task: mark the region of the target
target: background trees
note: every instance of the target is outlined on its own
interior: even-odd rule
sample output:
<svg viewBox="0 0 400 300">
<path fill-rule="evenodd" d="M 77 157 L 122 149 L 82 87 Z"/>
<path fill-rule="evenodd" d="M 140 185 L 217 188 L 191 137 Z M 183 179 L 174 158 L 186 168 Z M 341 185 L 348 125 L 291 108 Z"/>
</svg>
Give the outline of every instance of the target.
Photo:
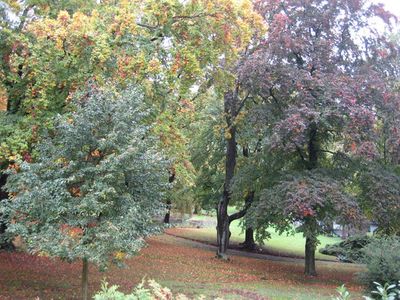
<svg viewBox="0 0 400 300">
<path fill-rule="evenodd" d="M 1 137 L 0 160 L 5 167 L 26 156 L 32 157 L 32 147 L 36 142 L 42 130 L 52 127 L 52 119 L 55 114 L 64 113 L 70 110 L 69 102 L 73 94 L 86 89 L 87 81 L 94 81 L 99 87 L 111 82 L 115 89 L 120 89 L 133 82 L 142 86 L 146 95 L 146 100 L 155 108 L 151 118 L 157 120 L 155 129 L 171 161 L 170 170 L 175 169 L 175 181 L 169 199 L 184 199 L 179 206 L 184 207 L 194 180 L 194 175 L 187 150 L 189 126 L 194 113 L 191 108 L 196 97 L 208 89 L 213 81 L 222 87 L 232 79 L 217 67 L 223 56 L 225 65 L 229 65 L 251 37 L 251 28 L 258 27 L 258 20 L 249 1 L 234 4 L 230 1 L 149 1 L 102 1 L 98 3 L 76 1 L 70 2 L 58 1 L 56 6 L 44 1 L 29 1 L 19 4 L 14 1 L 8 1 L 7 11 L 13 10 L 20 18 L 18 23 L 8 22 L 2 41 L 1 95 L 2 103 L 6 103 L 7 111 L 0 116 L 5 125 Z"/>
</svg>

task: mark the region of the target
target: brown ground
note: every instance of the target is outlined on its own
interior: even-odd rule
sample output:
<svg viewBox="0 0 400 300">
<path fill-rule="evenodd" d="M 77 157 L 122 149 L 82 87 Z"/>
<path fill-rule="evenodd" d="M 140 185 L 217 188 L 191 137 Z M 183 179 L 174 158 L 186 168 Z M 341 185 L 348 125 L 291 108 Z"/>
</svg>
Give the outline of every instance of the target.
<svg viewBox="0 0 400 300">
<path fill-rule="evenodd" d="M 263 282 L 276 286 L 305 286 L 312 289 L 333 291 L 336 287 L 345 281 L 352 290 L 360 291 L 361 287 L 354 281 L 354 272 L 358 270 L 353 266 L 335 263 L 324 263 L 318 266 L 320 275 L 316 278 L 308 278 L 303 276 L 303 265 L 299 262 L 289 262 L 273 261 L 248 257 L 234 256 L 227 262 L 215 259 L 212 248 L 202 247 L 193 242 L 167 235 L 161 235 L 148 240 L 149 246 L 141 251 L 139 255 L 126 261 L 127 267 L 123 269 L 112 267 L 106 272 L 99 272 L 93 265 L 90 270 L 90 288 L 91 292 L 99 290 L 102 279 L 107 278 L 108 283 L 120 285 L 122 290 L 128 291 L 135 285 L 141 281 L 144 276 L 155 279 L 161 283 L 176 282 L 184 286 L 199 285 L 207 285 L 219 283 L 238 283 Z M 24 253 L 14 253 L 0 252 L 0 299 L 33 299 L 38 296 L 42 299 L 79 299 L 80 273 L 81 266 L 79 262 L 71 264 L 43 257 L 32 256 Z M 231 291 L 241 296 L 242 290 L 236 289 Z M 245 298 L 255 298 L 249 294 Z"/>
</svg>

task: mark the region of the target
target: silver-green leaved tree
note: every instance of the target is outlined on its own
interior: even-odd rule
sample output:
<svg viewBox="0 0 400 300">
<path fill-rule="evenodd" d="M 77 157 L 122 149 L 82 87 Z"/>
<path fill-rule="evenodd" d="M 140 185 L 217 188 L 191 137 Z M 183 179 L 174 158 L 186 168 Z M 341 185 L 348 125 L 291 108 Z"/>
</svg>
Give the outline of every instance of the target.
<svg viewBox="0 0 400 300">
<path fill-rule="evenodd" d="M 87 300 L 88 274 L 88 262 L 94 263 L 100 266 L 106 266 L 110 261 L 119 262 L 125 257 L 139 251 L 144 244 L 143 238 L 157 231 L 158 226 L 154 216 L 163 212 L 162 193 L 165 189 L 168 181 L 166 163 L 157 148 L 157 142 L 151 135 L 151 128 L 147 123 L 149 112 L 144 109 L 141 93 L 135 88 L 129 88 L 119 96 L 93 90 L 93 88 L 77 102 L 75 111 L 67 118 L 59 118 L 57 125 L 39 145 L 37 157 L 33 163 L 22 163 L 19 170 L 10 175 L 6 187 L 12 199 L 0 209 L 8 218 L 7 234 L 11 236 L 20 235 L 24 240 L 32 253 L 41 253 L 71 261 L 82 260 L 82 297 Z"/>
</svg>

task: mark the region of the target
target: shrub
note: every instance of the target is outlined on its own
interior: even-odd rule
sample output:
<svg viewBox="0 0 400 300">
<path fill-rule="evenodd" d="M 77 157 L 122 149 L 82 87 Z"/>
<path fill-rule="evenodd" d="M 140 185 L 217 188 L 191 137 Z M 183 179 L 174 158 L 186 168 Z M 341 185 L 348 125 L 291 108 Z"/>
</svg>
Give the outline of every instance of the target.
<svg viewBox="0 0 400 300">
<path fill-rule="evenodd" d="M 383 285 L 377 282 L 374 282 L 375 288 L 376 289 L 371 292 L 371 294 L 373 298 L 366 296 L 362 297 L 366 300 L 374 300 L 372 299 L 381 300 L 393 300 L 400 299 L 400 280 L 398 284 L 399 285 L 393 284 L 390 285 L 387 283 Z M 352 299 L 351 296 L 350 292 L 348 291 L 344 285 L 341 286 L 337 288 L 338 296 L 337 296 L 331 299 L 333 300 L 348 300 Z"/>
<path fill-rule="evenodd" d="M 328 255 L 336 256 L 340 261 L 347 262 L 360 262 L 364 257 L 364 253 L 363 249 L 371 242 L 372 238 L 365 235 L 361 236 L 353 236 L 339 243 L 331 245 L 327 245 L 323 248 L 318 251 L 323 254 Z"/>
<path fill-rule="evenodd" d="M 107 282 L 103 282 L 101 291 L 94 296 L 94 300 L 159 300 L 187 300 L 191 299 L 182 294 L 173 295 L 170 289 L 163 287 L 154 280 L 148 280 L 144 281 L 135 287 L 133 291 L 129 294 L 125 294 L 122 292 L 118 291 L 119 286 L 115 285 L 109 287 Z M 200 300 L 205 298 L 202 295 L 192 299 Z"/>
<path fill-rule="evenodd" d="M 360 275 L 361 281 L 373 289 L 372 282 L 384 282 L 390 285 L 396 283 L 400 280 L 400 239 L 397 237 L 384 237 L 386 238 L 373 239 L 363 250 L 365 256 L 364 261 L 368 270 Z"/>
</svg>

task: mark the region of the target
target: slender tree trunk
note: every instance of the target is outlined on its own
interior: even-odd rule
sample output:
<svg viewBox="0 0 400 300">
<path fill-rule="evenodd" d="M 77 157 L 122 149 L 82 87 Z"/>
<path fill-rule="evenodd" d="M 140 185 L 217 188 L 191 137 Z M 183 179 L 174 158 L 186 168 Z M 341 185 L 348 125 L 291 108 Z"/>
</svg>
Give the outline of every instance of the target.
<svg viewBox="0 0 400 300">
<path fill-rule="evenodd" d="M 167 203 L 167 211 L 164 217 L 164 222 L 165 224 L 169 224 L 170 222 L 170 215 L 171 211 L 172 203 L 170 199 L 168 199 L 166 205 Z M 169 183 L 172 184 L 174 182 L 175 178 L 175 170 L 173 166 L 169 171 Z"/>
<path fill-rule="evenodd" d="M 82 300 L 87 300 L 88 298 L 88 262 L 87 258 L 83 258 L 82 261 L 82 277 L 81 284 L 82 296 Z"/>
<path fill-rule="evenodd" d="M 315 258 L 315 254 L 317 241 L 317 228 L 318 226 L 317 221 L 313 216 L 305 221 L 305 226 L 307 227 L 308 235 L 306 238 L 305 249 L 305 274 L 311 276 L 316 276 Z M 312 122 L 310 126 L 309 135 L 308 152 L 309 158 L 308 165 L 308 169 L 312 170 L 318 167 L 318 156 L 319 146 L 317 138 L 317 128 L 316 123 Z M 313 235 L 310 234 L 312 231 Z"/>
<path fill-rule="evenodd" d="M 165 224 L 169 224 L 170 223 L 170 219 L 171 205 L 171 201 L 169 200 L 167 200 L 167 211 L 164 217 L 164 222 Z"/>
<path fill-rule="evenodd" d="M 242 245 L 244 249 L 253 250 L 257 247 L 256 246 L 254 239 L 254 231 L 252 227 L 248 227 L 245 231 L 245 240 L 242 244 Z M 249 205 L 253 202 L 254 198 L 254 191 L 252 191 L 246 196 L 245 201 L 245 205 Z M 243 148 L 243 156 L 247 158 L 249 157 L 249 149 L 246 145 Z"/>
<path fill-rule="evenodd" d="M 244 249 L 253 250 L 256 248 L 256 244 L 254 240 L 254 231 L 252 227 L 248 227 L 245 231 L 245 240 L 242 245 Z M 250 207 L 250 206 L 254 199 L 254 191 L 252 191 L 246 196 L 245 203 L 246 207 Z"/>
<path fill-rule="evenodd" d="M 305 250 L 305 274 L 309 276 L 315 276 L 317 275 L 316 271 L 315 262 L 315 257 L 316 243 L 314 238 L 307 237 L 306 239 Z"/>
<path fill-rule="evenodd" d="M 227 126 L 226 141 L 225 173 L 225 178 L 223 194 L 217 206 L 217 245 L 218 243 L 217 258 L 228 259 L 226 252 L 229 244 L 230 233 L 229 228 L 230 222 L 227 210 L 231 197 L 230 188 L 235 171 L 237 150 L 236 145 L 236 127 L 234 121 L 236 116 L 237 102 L 237 92 L 230 92 L 225 94 L 224 99 L 224 108 Z"/>
</svg>

